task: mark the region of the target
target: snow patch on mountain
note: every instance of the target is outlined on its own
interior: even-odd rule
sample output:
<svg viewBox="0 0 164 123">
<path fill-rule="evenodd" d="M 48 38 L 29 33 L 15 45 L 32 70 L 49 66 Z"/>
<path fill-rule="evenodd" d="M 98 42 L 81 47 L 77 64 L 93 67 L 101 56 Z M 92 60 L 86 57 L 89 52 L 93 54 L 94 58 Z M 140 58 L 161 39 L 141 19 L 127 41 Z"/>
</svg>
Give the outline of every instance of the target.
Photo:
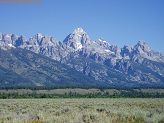
<svg viewBox="0 0 164 123">
<path fill-rule="evenodd" d="M 16 47 L 11 44 L 8 44 L 9 47 L 14 48 Z"/>
</svg>

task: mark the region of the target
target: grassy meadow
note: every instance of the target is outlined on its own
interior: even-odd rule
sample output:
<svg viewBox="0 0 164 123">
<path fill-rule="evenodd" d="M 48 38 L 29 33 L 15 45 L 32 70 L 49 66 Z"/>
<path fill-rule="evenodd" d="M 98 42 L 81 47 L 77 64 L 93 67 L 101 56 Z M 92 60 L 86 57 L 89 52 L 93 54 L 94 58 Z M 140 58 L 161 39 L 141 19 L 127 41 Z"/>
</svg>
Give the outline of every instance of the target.
<svg viewBox="0 0 164 123">
<path fill-rule="evenodd" d="M 93 98 L 89 99 L 89 98 L 72 99 L 66 98 L 68 99 L 0 99 L 0 123 L 164 123 L 164 98 L 144 98 L 146 99 L 138 98 Z"/>
</svg>

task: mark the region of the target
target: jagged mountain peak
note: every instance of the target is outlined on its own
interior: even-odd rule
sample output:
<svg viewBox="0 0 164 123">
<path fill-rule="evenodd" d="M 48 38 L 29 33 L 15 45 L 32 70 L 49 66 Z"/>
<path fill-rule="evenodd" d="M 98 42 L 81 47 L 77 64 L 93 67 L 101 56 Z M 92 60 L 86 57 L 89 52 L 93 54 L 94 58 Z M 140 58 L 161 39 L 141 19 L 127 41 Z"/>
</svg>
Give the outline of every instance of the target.
<svg viewBox="0 0 164 123">
<path fill-rule="evenodd" d="M 32 39 L 41 40 L 44 36 L 40 33 L 38 33 L 36 34 L 29 39 Z"/>
<path fill-rule="evenodd" d="M 101 37 L 97 40 L 102 42 L 106 41 L 104 40 L 103 37 Z"/>
<path fill-rule="evenodd" d="M 150 48 L 147 43 L 143 40 L 139 41 L 138 41 L 136 45 L 139 47 L 144 47 L 150 49 Z"/>
<path fill-rule="evenodd" d="M 147 44 L 145 41 L 141 40 L 142 41 L 138 41 L 138 42 L 134 47 L 135 50 L 141 51 L 142 50 L 144 52 L 150 52 L 151 50 L 151 49 Z"/>
<path fill-rule="evenodd" d="M 76 28 L 73 32 L 74 33 L 87 33 L 82 29 L 84 28 L 78 27 L 80 28 Z"/>
<path fill-rule="evenodd" d="M 80 28 L 73 29 L 75 30 L 71 33 L 70 32 L 70 36 L 74 37 L 78 37 L 81 38 L 85 36 L 89 36 L 88 35 L 84 30 L 84 29 L 80 27 Z"/>
<path fill-rule="evenodd" d="M 95 41 L 98 45 L 105 49 L 109 49 L 109 48 L 111 45 L 105 40 L 101 37 L 96 41 Z"/>
<path fill-rule="evenodd" d="M 140 40 L 140 42 L 139 40 L 137 44 L 144 45 L 146 45 L 146 42 L 144 40 Z"/>
<path fill-rule="evenodd" d="M 20 38 L 25 39 L 26 39 L 26 37 L 22 35 L 21 34 Z"/>
<path fill-rule="evenodd" d="M 63 42 L 69 47 L 71 47 L 76 50 L 82 49 L 83 46 L 87 44 L 91 44 L 89 43 L 91 42 L 89 37 L 87 33 L 81 28 L 78 28 L 76 29 L 71 33 L 67 36 Z"/>
<path fill-rule="evenodd" d="M 43 36 L 42 33 L 37 33 L 38 36 Z"/>
<path fill-rule="evenodd" d="M 108 42 L 101 37 L 97 40 L 100 42 L 107 44 L 110 44 Z"/>
<path fill-rule="evenodd" d="M 11 38 L 12 34 L 3 34 L 3 36 L 2 36 L 4 40 L 11 40 Z"/>
<path fill-rule="evenodd" d="M 140 41 L 133 47 L 132 48 L 132 58 L 133 60 L 138 62 L 139 60 L 139 63 L 142 63 L 144 59 L 148 59 L 152 61 L 163 62 L 164 62 L 164 58 L 162 53 L 159 53 L 154 51 L 147 45 L 145 41 Z"/>
<path fill-rule="evenodd" d="M 141 41 L 138 41 L 136 45 L 139 46 L 148 46 L 148 44 L 143 40 L 139 40 Z"/>
<path fill-rule="evenodd" d="M 20 51 L 24 49 L 29 50 L 35 53 L 42 54 L 51 58 L 67 65 L 83 73 L 100 81 L 105 82 L 110 82 L 120 84 L 116 82 L 122 82 L 126 84 L 126 82 L 133 82 L 150 83 L 159 82 L 163 83 L 164 71 L 163 67 L 164 63 L 164 55 L 154 51 L 147 45 L 145 41 L 139 41 L 136 45 L 131 47 L 125 46 L 122 48 L 116 47 L 118 46 L 111 45 L 106 41 L 102 37 L 95 41 L 91 41 L 87 33 L 81 28 L 77 28 L 71 33 L 67 36 L 63 42 L 59 42 L 54 38 L 48 35 L 43 35 L 39 33 L 35 35 L 31 38 L 26 40 L 24 36 L 18 36 L 10 34 L 0 34 L 0 48 L 5 52 L 10 52 L 10 49 L 17 51 L 17 49 Z M 1 66 L 6 66 L 5 61 L 3 65 L 2 63 Z M 41 70 L 39 66 L 37 70 Z M 47 64 L 48 66 L 48 62 L 46 60 Z M 121 76 L 119 76 L 121 72 Z M 122 77 L 124 78 L 122 81 Z M 46 72 L 43 73 L 47 74 Z M 24 51 L 27 52 L 29 51 Z"/>
<path fill-rule="evenodd" d="M 44 37 L 41 33 L 37 33 L 37 35 L 36 35 L 38 39 L 40 39 Z"/>
</svg>

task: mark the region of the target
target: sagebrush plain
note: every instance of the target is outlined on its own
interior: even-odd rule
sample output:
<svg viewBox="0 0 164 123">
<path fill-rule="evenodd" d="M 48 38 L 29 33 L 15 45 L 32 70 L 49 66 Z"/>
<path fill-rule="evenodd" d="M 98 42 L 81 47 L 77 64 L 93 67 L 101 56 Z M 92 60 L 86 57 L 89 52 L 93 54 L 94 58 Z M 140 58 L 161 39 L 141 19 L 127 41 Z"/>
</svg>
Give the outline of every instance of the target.
<svg viewBox="0 0 164 123">
<path fill-rule="evenodd" d="M 145 98 L 147 99 L 139 98 L 94 98 L 90 99 L 81 98 L 79 99 L 0 99 L 0 123 L 124 123 L 164 123 L 164 98 Z"/>
</svg>

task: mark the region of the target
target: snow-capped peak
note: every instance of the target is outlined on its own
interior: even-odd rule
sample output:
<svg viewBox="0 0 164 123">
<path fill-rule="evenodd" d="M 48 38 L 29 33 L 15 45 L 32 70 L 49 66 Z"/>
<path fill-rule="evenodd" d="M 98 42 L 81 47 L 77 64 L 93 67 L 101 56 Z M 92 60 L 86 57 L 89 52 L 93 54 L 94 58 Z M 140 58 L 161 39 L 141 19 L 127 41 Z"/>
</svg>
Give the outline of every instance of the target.
<svg viewBox="0 0 164 123">
<path fill-rule="evenodd" d="M 76 28 L 73 33 L 85 33 L 83 29 L 80 27 L 81 28 Z"/>
<path fill-rule="evenodd" d="M 75 49 L 76 50 L 82 49 L 83 46 L 89 44 L 90 44 L 90 39 L 87 33 L 81 28 L 78 28 L 76 29 L 71 33 L 67 36 L 63 42 L 67 44 L 66 45 Z"/>
</svg>

